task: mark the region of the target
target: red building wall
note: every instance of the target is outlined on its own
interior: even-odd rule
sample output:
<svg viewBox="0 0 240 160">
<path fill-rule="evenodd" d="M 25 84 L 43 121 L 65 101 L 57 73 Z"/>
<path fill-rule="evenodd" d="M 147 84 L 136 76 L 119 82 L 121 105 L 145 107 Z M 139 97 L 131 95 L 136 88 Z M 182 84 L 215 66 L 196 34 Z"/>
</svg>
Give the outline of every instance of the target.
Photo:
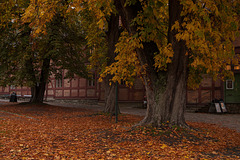
<svg viewBox="0 0 240 160">
<path fill-rule="evenodd" d="M 77 77 L 71 80 L 69 79 L 62 79 L 62 86 L 58 87 L 57 84 L 57 80 L 53 77 L 51 77 L 49 82 L 46 88 L 45 96 L 45 100 L 80 100 L 93 99 L 99 101 L 104 101 L 104 89 L 102 84 L 97 81 L 97 79 L 89 80 L 82 78 Z M 186 94 L 187 100 L 187 104 L 206 104 L 210 103 L 214 99 L 219 99 L 224 98 L 224 91 L 223 86 L 224 86 L 222 81 L 218 80 L 215 82 L 212 78 L 207 75 L 203 75 L 203 80 L 199 88 L 195 90 L 188 89 Z M 139 79 L 137 79 L 134 84 L 131 88 L 124 86 L 126 85 L 118 84 L 118 97 L 119 101 L 124 102 L 142 102 L 145 94 L 145 90 L 142 81 Z M 17 87 L 13 88 L 9 86 L 7 87 L 0 87 L 0 95 L 9 94 L 14 91 L 20 96 L 31 95 L 31 91 L 30 88 L 24 87 Z"/>
<path fill-rule="evenodd" d="M 77 77 L 71 80 L 67 79 L 62 79 L 62 86 L 57 86 L 57 80 L 53 77 L 51 77 L 49 82 L 46 88 L 45 99 L 95 99 L 99 101 L 104 101 L 104 89 L 100 83 L 94 78 L 91 83 L 89 80 L 83 78 Z M 224 83 L 219 80 L 215 81 L 207 75 L 203 75 L 203 80 L 199 88 L 195 90 L 188 89 L 186 96 L 188 104 L 205 104 L 209 103 L 214 99 L 224 99 Z M 139 102 L 143 101 L 143 98 L 145 94 L 145 90 L 141 80 L 137 79 L 134 84 L 133 88 L 129 88 L 124 85 L 119 84 L 118 95 L 119 101 L 132 102 Z M 22 96 L 27 95 L 31 95 L 31 90 L 27 87 L 12 87 L 9 86 L 5 87 L 0 87 L 0 95 L 4 95 L 9 94 L 14 90 L 18 95 Z M 233 43 L 235 46 L 235 52 L 240 54 L 240 37 Z M 94 77 L 97 77 L 96 73 Z"/>
<path fill-rule="evenodd" d="M 198 89 L 194 90 L 188 89 L 187 92 L 187 104 L 205 104 L 212 103 L 210 102 L 214 99 L 224 99 L 224 94 L 223 90 L 224 90 L 223 86 L 224 86 L 222 81 L 220 80 L 214 81 L 213 78 L 208 75 L 203 75 L 203 79 Z"/>
</svg>

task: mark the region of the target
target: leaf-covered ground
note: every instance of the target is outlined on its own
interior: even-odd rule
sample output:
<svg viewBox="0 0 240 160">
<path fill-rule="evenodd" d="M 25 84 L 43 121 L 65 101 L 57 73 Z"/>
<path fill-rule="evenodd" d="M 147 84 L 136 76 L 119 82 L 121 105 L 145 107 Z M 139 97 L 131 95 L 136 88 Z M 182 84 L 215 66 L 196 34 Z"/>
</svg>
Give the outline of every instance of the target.
<svg viewBox="0 0 240 160">
<path fill-rule="evenodd" d="M 213 124 L 197 123 L 187 122 L 195 130 L 189 130 L 177 128 L 167 129 L 167 123 L 165 128 L 159 129 L 148 127 L 143 127 L 131 128 L 131 126 L 141 120 L 142 117 L 130 115 L 120 115 L 118 124 L 115 123 L 114 116 L 111 121 L 110 116 L 99 113 L 93 111 L 76 108 L 68 108 L 45 105 L 31 105 L 7 104 L 0 106 L 0 159 L 85 159 L 239 159 L 240 151 L 240 133 L 226 128 L 221 128 Z"/>
</svg>

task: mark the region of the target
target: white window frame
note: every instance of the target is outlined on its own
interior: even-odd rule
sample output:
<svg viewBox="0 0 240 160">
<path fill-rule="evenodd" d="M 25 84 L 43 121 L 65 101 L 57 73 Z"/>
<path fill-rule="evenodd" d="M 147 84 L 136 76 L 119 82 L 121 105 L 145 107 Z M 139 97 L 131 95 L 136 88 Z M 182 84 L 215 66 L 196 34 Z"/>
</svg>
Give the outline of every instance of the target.
<svg viewBox="0 0 240 160">
<path fill-rule="evenodd" d="M 15 85 L 10 85 L 10 89 L 15 89 Z"/>
<path fill-rule="evenodd" d="M 62 78 L 58 78 L 60 79 L 56 79 L 56 88 L 62 88 L 63 86 L 63 85 L 62 81 L 63 83 Z"/>
<path fill-rule="evenodd" d="M 88 81 L 88 87 L 94 87 L 95 85 L 95 73 L 93 73 L 90 77 L 90 79 Z"/>
<path fill-rule="evenodd" d="M 226 89 L 234 89 L 234 81 L 230 79 L 228 80 L 226 80 Z M 230 87 L 229 88 L 228 83 L 232 83 L 232 85 L 231 86 L 233 87 Z"/>
</svg>

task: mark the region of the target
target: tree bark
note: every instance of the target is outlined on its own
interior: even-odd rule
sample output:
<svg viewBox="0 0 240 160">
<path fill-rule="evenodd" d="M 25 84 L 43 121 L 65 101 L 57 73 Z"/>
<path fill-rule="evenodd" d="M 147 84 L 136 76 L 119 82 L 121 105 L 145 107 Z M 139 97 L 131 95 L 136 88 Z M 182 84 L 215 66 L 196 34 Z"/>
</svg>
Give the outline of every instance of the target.
<svg viewBox="0 0 240 160">
<path fill-rule="evenodd" d="M 36 84 L 34 85 L 36 86 L 31 87 L 31 92 L 32 96 L 30 100 L 31 103 L 43 103 L 44 95 L 48 79 L 49 75 L 50 60 L 49 58 L 45 58 L 43 61 L 43 63 L 40 76 L 40 82 Z"/>
<path fill-rule="evenodd" d="M 119 36 L 119 16 L 117 13 L 116 15 L 112 14 L 108 22 L 107 42 L 108 44 L 108 51 L 107 55 L 108 59 L 107 65 L 109 66 L 110 65 L 114 62 L 115 55 L 114 50 L 115 52 L 115 46 L 118 40 Z M 116 85 L 115 83 L 111 85 L 109 83 L 112 76 L 111 75 L 107 75 L 104 80 L 105 99 L 105 103 L 104 112 L 113 114 L 115 113 L 116 95 Z M 118 113 L 120 113 L 120 110 L 118 105 L 117 108 Z"/>
<path fill-rule="evenodd" d="M 111 85 L 109 83 L 109 79 L 112 77 L 109 75 L 107 75 L 104 80 L 105 96 L 105 103 L 104 112 L 109 113 L 113 115 L 116 113 L 115 108 L 116 110 L 116 83 L 115 83 Z M 117 114 L 120 114 L 120 110 L 118 104 L 117 106 Z"/>
<path fill-rule="evenodd" d="M 154 42 L 143 43 L 143 49 L 140 48 L 136 49 L 141 65 L 147 64 L 147 74 L 143 77 L 145 85 L 147 100 L 147 110 L 145 118 L 137 125 L 152 125 L 158 127 L 162 125 L 162 123 L 168 123 L 171 125 L 176 125 L 180 126 L 187 127 L 184 117 L 184 110 L 186 106 L 186 93 L 187 71 L 187 62 L 186 49 L 185 42 L 181 41 L 177 41 L 175 37 L 177 31 L 171 29 L 172 25 L 177 21 L 181 24 L 183 17 L 181 17 L 182 6 L 178 0 L 169 0 L 169 21 L 168 42 L 172 44 L 174 55 L 172 59 L 172 63 L 169 64 L 166 72 L 156 70 L 153 65 L 154 63 L 154 53 L 158 52 L 158 48 Z M 138 0 L 134 5 L 128 6 L 124 6 L 126 0 L 120 0 L 116 7 L 120 14 L 123 20 L 123 24 L 127 29 L 130 34 L 135 35 L 137 32 L 137 25 L 131 25 L 132 20 L 136 17 L 138 12 L 142 10 L 141 4 Z"/>
</svg>

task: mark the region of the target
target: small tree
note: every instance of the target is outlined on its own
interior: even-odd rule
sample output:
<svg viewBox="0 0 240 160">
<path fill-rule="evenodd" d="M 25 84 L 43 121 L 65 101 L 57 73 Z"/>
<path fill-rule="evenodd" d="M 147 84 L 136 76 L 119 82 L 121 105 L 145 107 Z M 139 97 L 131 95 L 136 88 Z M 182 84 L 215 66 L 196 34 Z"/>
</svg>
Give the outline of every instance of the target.
<svg viewBox="0 0 240 160">
<path fill-rule="evenodd" d="M 47 33 L 47 23 L 51 22 L 56 14 L 59 7 L 65 9 L 65 11 L 60 13 L 64 16 L 80 15 L 76 21 L 80 22 L 82 28 L 80 30 L 86 35 L 87 45 L 90 50 L 91 48 L 91 53 L 89 61 L 91 62 L 91 69 L 94 69 L 101 73 L 107 64 L 108 67 L 114 60 L 115 55 L 114 51 L 115 49 L 115 45 L 118 39 L 119 35 L 119 17 L 116 12 L 112 12 L 113 10 L 109 10 L 113 5 L 112 1 L 107 2 L 95 1 L 97 2 L 85 1 L 73 1 L 70 3 L 64 2 L 66 3 L 62 3 L 62 0 L 57 0 L 53 2 L 47 2 L 43 0 L 35 3 L 31 1 L 31 3 L 25 12 L 23 19 L 25 22 L 29 22 L 31 27 L 33 30 L 33 35 L 37 37 L 42 33 Z M 115 112 L 115 106 L 114 108 L 115 100 L 115 94 L 111 94 L 115 91 L 115 85 L 110 85 L 109 80 L 113 76 L 109 75 L 104 79 L 105 99 L 105 112 Z M 61 6 L 57 4 L 61 3 Z M 43 13 L 41 14 L 35 14 L 37 13 Z"/>
<path fill-rule="evenodd" d="M 71 17 L 65 17 L 61 15 L 62 8 L 59 8 L 54 18 L 45 24 L 46 28 L 45 32 L 39 33 L 37 37 L 34 31 L 30 28 L 32 24 L 25 21 L 24 25 L 20 25 L 21 21 L 13 22 L 18 24 L 17 27 L 11 27 L 6 34 L 15 38 L 7 39 L 5 40 L 2 47 L 3 53 L 8 47 L 7 54 L 2 54 L 7 61 L 1 62 L 3 76 L 1 77 L 3 85 L 10 84 L 23 85 L 31 87 L 32 95 L 30 101 L 36 103 L 43 103 L 45 88 L 48 82 L 49 75 L 58 73 L 65 69 L 69 71 L 67 75 L 68 77 L 72 77 L 76 74 L 84 77 L 87 75 L 86 68 L 84 63 L 86 62 L 84 53 L 83 53 L 85 42 L 83 35 L 79 28 L 80 24 L 77 20 L 77 15 L 71 15 Z M 65 1 L 57 4 L 61 6 Z M 20 5 L 16 3 L 13 5 L 17 6 Z M 74 21 L 74 24 L 69 22 Z M 14 23 L 10 21 L 9 24 Z M 19 19 L 23 17 L 20 16 Z"/>
</svg>

